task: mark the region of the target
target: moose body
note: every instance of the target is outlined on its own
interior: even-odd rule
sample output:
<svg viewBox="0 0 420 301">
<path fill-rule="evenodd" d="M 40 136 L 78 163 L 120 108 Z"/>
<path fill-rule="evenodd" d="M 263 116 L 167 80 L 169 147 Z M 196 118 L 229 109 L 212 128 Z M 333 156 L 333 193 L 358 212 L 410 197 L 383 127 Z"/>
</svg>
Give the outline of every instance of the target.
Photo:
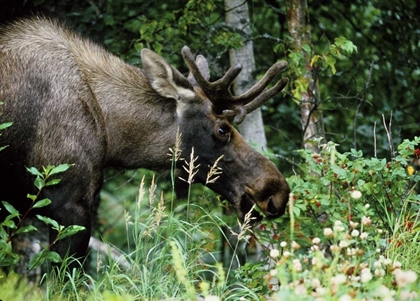
<svg viewBox="0 0 420 301">
<path fill-rule="evenodd" d="M 67 253 L 82 257 L 85 253 L 91 233 L 91 222 L 98 204 L 104 168 L 111 166 L 126 168 L 146 168 L 160 172 L 171 170 L 171 162 L 168 156 L 169 149 L 174 146 L 178 132 L 183 136 L 180 146 L 183 158 L 189 158 L 193 148 L 201 166 L 194 180 L 205 184 L 208 169 L 221 157 L 218 165 L 222 171 L 220 180 L 207 185 L 234 205 L 241 218 L 256 204 L 269 217 L 277 217 L 284 212 L 289 192 L 287 183 L 274 164 L 247 145 L 238 132 L 232 127 L 230 120 L 234 119 L 238 122 L 265 100 L 283 89 L 288 80 L 281 79 L 272 89 L 264 90 L 268 83 L 287 64 L 283 62 L 275 64 L 260 82 L 244 95 L 237 97 L 229 94 L 229 87 L 241 68 L 239 64 L 231 68 L 221 80 L 210 83 L 207 61 L 200 55 L 195 62 L 188 48 L 184 47 L 182 52 L 190 71 L 190 77 L 185 77 L 157 54 L 145 48 L 141 53 L 143 69 L 128 65 L 102 48 L 55 21 L 40 17 L 17 21 L 0 29 L 0 103 L 0 123 L 13 122 L 12 126 L 0 132 L 0 146 L 7 146 L 0 154 L 0 201 L 7 201 L 24 213 L 30 204 L 26 194 L 35 192 L 34 179 L 25 168 L 74 163 L 73 167 L 59 176 L 61 182 L 57 185 L 44 188 L 40 197 L 52 199 L 52 204 L 38 212 L 50 217 L 62 225 L 83 225 L 86 230 L 56 243 L 53 247 L 61 255 Z M 185 171 L 177 165 L 176 174 L 180 177 Z M 0 212 L 4 216 L 4 208 Z"/>
</svg>

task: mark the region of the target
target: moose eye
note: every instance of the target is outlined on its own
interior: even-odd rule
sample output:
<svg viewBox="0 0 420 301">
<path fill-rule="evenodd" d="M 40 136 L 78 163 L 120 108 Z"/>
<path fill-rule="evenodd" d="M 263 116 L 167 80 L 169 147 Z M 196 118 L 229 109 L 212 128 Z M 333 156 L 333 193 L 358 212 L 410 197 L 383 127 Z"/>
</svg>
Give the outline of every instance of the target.
<svg viewBox="0 0 420 301">
<path fill-rule="evenodd" d="M 220 124 L 216 125 L 216 129 L 215 130 L 218 137 L 224 139 L 228 139 L 230 138 L 231 130 L 230 126 L 227 124 L 221 123 L 223 124 Z"/>
</svg>

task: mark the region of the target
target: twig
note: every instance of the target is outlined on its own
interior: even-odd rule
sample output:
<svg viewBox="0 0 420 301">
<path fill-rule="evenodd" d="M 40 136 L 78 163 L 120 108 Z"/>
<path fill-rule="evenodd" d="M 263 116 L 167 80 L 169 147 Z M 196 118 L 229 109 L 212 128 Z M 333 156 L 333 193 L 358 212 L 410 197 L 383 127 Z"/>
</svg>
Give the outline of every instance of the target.
<svg viewBox="0 0 420 301">
<path fill-rule="evenodd" d="M 388 125 L 388 129 L 387 127 L 384 115 L 382 113 L 383 122 L 387 135 L 388 140 L 390 148 L 391 155 L 391 159 L 395 158 L 394 157 L 394 151 L 392 141 L 391 131 L 392 119 L 392 115 L 393 111 L 391 111 L 390 120 Z"/>
<path fill-rule="evenodd" d="M 373 135 L 374 137 L 374 156 L 376 159 L 377 155 L 377 150 L 376 135 L 376 120 L 374 123 Z"/>
</svg>

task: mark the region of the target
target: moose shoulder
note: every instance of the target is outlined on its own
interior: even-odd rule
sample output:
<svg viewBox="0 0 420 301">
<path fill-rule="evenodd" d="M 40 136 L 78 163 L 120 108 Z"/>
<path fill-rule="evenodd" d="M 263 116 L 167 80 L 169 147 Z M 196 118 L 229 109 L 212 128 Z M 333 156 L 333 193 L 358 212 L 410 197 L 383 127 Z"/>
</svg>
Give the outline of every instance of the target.
<svg viewBox="0 0 420 301">
<path fill-rule="evenodd" d="M 252 149 L 232 126 L 231 121 L 238 123 L 250 112 L 258 107 L 266 100 L 281 91 L 287 83 L 287 79 L 282 79 L 269 89 L 264 88 L 286 65 L 285 61 L 274 64 L 254 87 L 241 96 L 231 96 L 229 87 L 242 68 L 239 64 L 231 67 L 221 79 L 210 83 L 207 61 L 200 54 L 195 61 L 187 46 L 181 50 L 191 74 L 186 78 L 157 54 L 145 48 L 141 53 L 143 70 L 129 65 L 55 21 L 37 17 L 18 21 L 0 29 L 0 102 L 0 123 L 13 122 L 13 126 L 1 131 L 0 146 L 9 146 L 0 153 L 0 200 L 9 202 L 24 213 L 29 205 L 26 195 L 34 192 L 33 179 L 24 167 L 37 167 L 70 163 L 76 164 L 61 176 L 61 184 L 42 190 L 42 196 L 53 200 L 41 213 L 54 219 L 62 225 L 83 225 L 87 230 L 54 244 L 55 250 L 62 255 L 68 251 L 77 256 L 84 256 L 91 232 L 91 220 L 97 205 L 105 167 L 146 168 L 158 171 L 168 171 L 172 167 L 167 152 L 175 143 L 178 132 L 182 134 L 181 150 L 183 157 L 189 158 L 193 148 L 201 166 L 194 180 L 205 184 L 208 171 L 218 158 L 222 174 L 219 180 L 207 185 L 234 205 L 241 218 L 256 204 L 267 217 L 276 217 L 284 213 L 289 193 L 288 184 L 272 162 Z M 177 176 L 185 178 L 183 167 L 177 166 Z"/>
</svg>

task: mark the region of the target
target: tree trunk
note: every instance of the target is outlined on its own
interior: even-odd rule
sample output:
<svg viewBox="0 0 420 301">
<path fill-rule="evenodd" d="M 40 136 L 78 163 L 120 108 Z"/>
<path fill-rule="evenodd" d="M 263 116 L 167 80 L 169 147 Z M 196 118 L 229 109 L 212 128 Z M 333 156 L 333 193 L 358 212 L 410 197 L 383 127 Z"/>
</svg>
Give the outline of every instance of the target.
<svg viewBox="0 0 420 301">
<path fill-rule="evenodd" d="M 311 149 L 315 152 L 319 152 L 317 143 L 314 143 L 314 139 L 324 138 L 325 134 L 323 120 L 323 114 L 320 106 L 321 102 L 320 95 L 315 72 L 310 66 L 311 58 L 311 53 L 306 52 L 302 46 L 307 45 L 312 49 L 312 44 L 310 28 L 308 23 L 307 4 L 306 0 L 286 0 L 287 16 L 287 21 L 289 32 L 291 36 L 293 51 L 301 53 L 304 58 L 305 70 L 302 74 L 303 82 L 307 83 L 307 87 L 306 91 L 302 93 L 300 101 L 301 121 L 303 136 L 303 146 L 307 149 Z"/>
<path fill-rule="evenodd" d="M 255 62 L 253 48 L 253 43 L 251 37 L 251 28 L 249 25 L 250 21 L 247 2 L 244 0 L 225 0 L 226 22 L 235 30 L 241 33 L 243 36 L 244 45 L 239 49 L 231 49 L 229 53 L 231 65 L 232 64 L 240 62 L 243 66 L 243 68 L 233 84 L 233 88 L 235 95 L 240 95 L 251 87 L 256 81 L 254 77 L 255 71 Z M 252 145 L 256 145 L 260 149 L 266 150 L 267 144 L 262 117 L 261 111 L 259 108 L 248 115 L 243 122 L 239 126 L 239 130 L 246 141 Z"/>
</svg>

